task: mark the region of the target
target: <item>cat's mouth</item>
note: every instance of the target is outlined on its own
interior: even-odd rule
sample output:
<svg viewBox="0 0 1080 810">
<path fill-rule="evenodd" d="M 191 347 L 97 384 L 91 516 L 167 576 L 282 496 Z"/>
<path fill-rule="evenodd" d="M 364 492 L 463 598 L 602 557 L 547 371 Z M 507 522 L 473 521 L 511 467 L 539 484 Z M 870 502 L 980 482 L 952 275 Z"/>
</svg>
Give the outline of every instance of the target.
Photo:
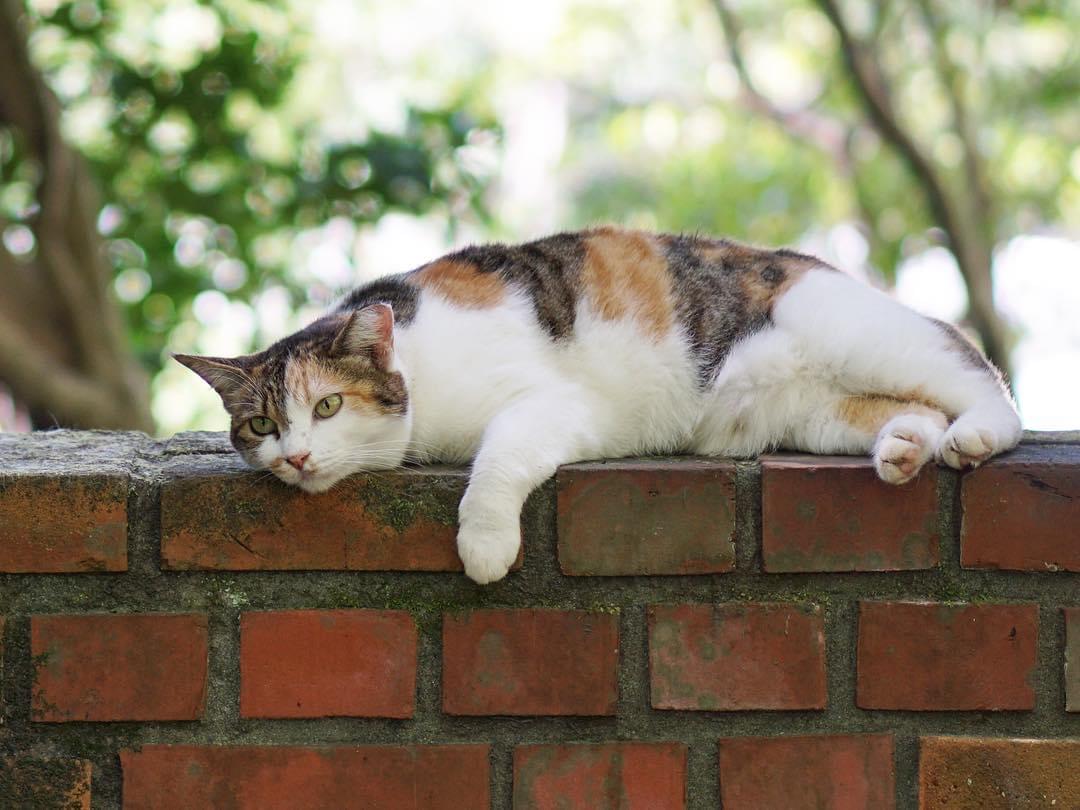
<svg viewBox="0 0 1080 810">
<path fill-rule="evenodd" d="M 274 464 L 271 469 L 280 480 L 289 485 L 297 487 L 309 493 L 321 493 L 331 488 L 338 481 L 334 476 L 325 472 L 311 464 L 306 465 L 303 469 L 298 470 L 287 464 Z"/>
</svg>

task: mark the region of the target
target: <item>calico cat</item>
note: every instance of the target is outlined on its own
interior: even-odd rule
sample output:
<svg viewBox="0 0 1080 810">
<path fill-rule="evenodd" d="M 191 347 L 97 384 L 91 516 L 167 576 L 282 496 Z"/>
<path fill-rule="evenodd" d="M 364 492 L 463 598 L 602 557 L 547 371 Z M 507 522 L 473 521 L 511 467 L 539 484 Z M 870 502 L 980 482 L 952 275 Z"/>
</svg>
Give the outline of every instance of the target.
<svg viewBox="0 0 1080 810">
<path fill-rule="evenodd" d="M 482 584 L 503 578 L 519 552 L 519 514 L 527 495 L 565 463 L 607 457 L 680 453 L 746 457 L 779 447 L 816 453 L 871 454 L 879 477 L 892 484 L 908 482 L 932 458 L 961 470 L 1018 444 L 1021 421 L 999 374 L 953 326 L 922 316 L 813 257 L 784 249 L 760 249 L 721 239 L 600 227 L 516 245 L 470 246 L 402 275 L 386 277 L 351 291 L 329 314 L 257 354 L 229 359 L 176 355 L 218 392 L 232 419 L 231 441 L 247 462 L 309 492 L 324 492 L 350 473 L 416 462 L 472 463 L 470 482 L 459 508 L 458 550 L 468 576 Z"/>
</svg>

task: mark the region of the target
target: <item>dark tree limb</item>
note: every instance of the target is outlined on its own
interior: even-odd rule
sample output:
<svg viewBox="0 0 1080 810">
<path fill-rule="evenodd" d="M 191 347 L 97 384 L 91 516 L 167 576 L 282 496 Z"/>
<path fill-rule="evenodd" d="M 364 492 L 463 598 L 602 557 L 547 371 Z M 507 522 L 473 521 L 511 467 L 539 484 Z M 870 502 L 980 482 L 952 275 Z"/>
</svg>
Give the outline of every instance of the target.
<svg viewBox="0 0 1080 810">
<path fill-rule="evenodd" d="M 830 155 L 838 166 L 846 170 L 851 168 L 847 145 L 851 128 L 843 122 L 814 110 L 808 106 L 791 109 L 783 108 L 767 96 L 759 89 L 746 64 L 739 41 L 742 31 L 738 17 L 733 13 L 725 0 L 711 0 L 723 30 L 729 58 L 740 80 L 744 102 L 754 111 L 774 121 L 788 133 Z"/>
<path fill-rule="evenodd" d="M 991 223 L 994 215 L 994 197 L 978 144 L 977 137 L 965 93 L 963 76 L 949 56 L 945 44 L 943 27 L 931 0 L 918 0 L 923 23 L 933 42 L 935 63 L 940 80 L 948 99 L 956 133 L 962 145 L 965 178 L 976 215 L 976 222 Z"/>
<path fill-rule="evenodd" d="M 27 151 L 26 158 L 40 166 L 42 179 L 38 191 L 39 210 L 27 224 L 34 233 L 37 249 L 27 261 L 17 260 L 0 247 L 0 338 L 0 377 L 33 412 L 48 412 L 63 426 L 151 429 L 146 374 L 129 351 L 118 306 L 109 294 L 111 275 L 96 226 L 97 206 L 83 158 L 61 138 L 59 105 L 30 61 L 25 40 L 23 7 L 17 0 L 0 0 L 0 125 L 17 132 Z"/>
</svg>

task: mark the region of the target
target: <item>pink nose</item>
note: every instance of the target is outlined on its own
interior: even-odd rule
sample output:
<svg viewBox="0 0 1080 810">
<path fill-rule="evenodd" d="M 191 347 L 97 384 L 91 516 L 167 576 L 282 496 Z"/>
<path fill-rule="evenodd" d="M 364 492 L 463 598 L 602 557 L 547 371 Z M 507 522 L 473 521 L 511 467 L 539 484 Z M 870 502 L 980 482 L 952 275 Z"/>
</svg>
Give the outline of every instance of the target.
<svg viewBox="0 0 1080 810">
<path fill-rule="evenodd" d="M 302 470 L 306 461 L 310 457 L 310 452 L 302 452 L 304 453 L 295 454 L 287 457 L 286 460 L 289 464 L 298 470 Z"/>
</svg>

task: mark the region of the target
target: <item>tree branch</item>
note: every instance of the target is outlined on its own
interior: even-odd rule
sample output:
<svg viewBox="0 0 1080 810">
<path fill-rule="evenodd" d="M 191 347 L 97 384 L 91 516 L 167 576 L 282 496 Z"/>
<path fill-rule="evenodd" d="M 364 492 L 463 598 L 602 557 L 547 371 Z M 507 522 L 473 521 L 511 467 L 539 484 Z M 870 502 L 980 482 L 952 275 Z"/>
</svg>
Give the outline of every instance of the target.
<svg viewBox="0 0 1080 810">
<path fill-rule="evenodd" d="M 750 73 L 739 44 L 741 26 L 737 17 L 724 0 L 712 0 L 723 31 L 729 58 L 739 77 L 745 103 L 752 109 L 776 122 L 790 134 L 814 146 L 832 157 L 841 169 L 850 170 L 851 164 L 847 144 L 850 128 L 842 122 L 808 108 L 786 109 L 782 108 L 760 91 Z"/>
<path fill-rule="evenodd" d="M 855 39 L 844 21 L 834 0 L 816 0 L 838 35 L 843 56 L 852 78 L 872 122 L 884 139 L 894 146 L 925 190 L 934 216 L 944 230 L 951 235 L 956 228 L 955 217 L 943 184 L 932 164 L 912 138 L 901 126 L 891 101 L 887 86 L 878 66 Z"/>
<path fill-rule="evenodd" d="M 37 242 L 34 277 L 28 280 L 7 256 L 0 255 L 0 279 L 7 297 L 17 294 L 20 310 L 45 312 L 44 330 L 18 313 L 5 320 L 0 347 L 0 375 L 24 401 L 83 426 L 150 427 L 145 375 L 128 350 L 119 310 L 109 294 L 110 274 L 95 225 L 96 211 L 82 157 L 64 141 L 60 131 L 60 107 L 31 62 L 24 39 L 24 10 L 18 0 L 0 0 L 0 121 L 21 133 L 29 158 L 40 164 L 43 178 L 37 193 L 40 210 L 31 223 Z M 62 403 L 48 401 L 47 396 L 62 397 Z"/>
<path fill-rule="evenodd" d="M 942 32 L 942 27 L 930 0 L 918 0 L 924 25 L 934 44 L 935 61 L 940 80 L 948 98 L 956 132 L 962 144 L 964 169 L 968 186 L 973 198 L 975 220 L 990 221 L 993 217 L 993 196 L 981 156 L 965 95 L 962 75 L 948 55 Z"/>
<path fill-rule="evenodd" d="M 8 319 L 0 319 L 0 377 L 8 383 L 22 400 L 30 406 L 50 410 L 65 425 L 106 428 L 129 428 L 138 421 L 128 408 L 118 401 L 115 394 L 83 376 L 57 365 L 54 359 L 26 337 L 15 323 Z"/>
</svg>

